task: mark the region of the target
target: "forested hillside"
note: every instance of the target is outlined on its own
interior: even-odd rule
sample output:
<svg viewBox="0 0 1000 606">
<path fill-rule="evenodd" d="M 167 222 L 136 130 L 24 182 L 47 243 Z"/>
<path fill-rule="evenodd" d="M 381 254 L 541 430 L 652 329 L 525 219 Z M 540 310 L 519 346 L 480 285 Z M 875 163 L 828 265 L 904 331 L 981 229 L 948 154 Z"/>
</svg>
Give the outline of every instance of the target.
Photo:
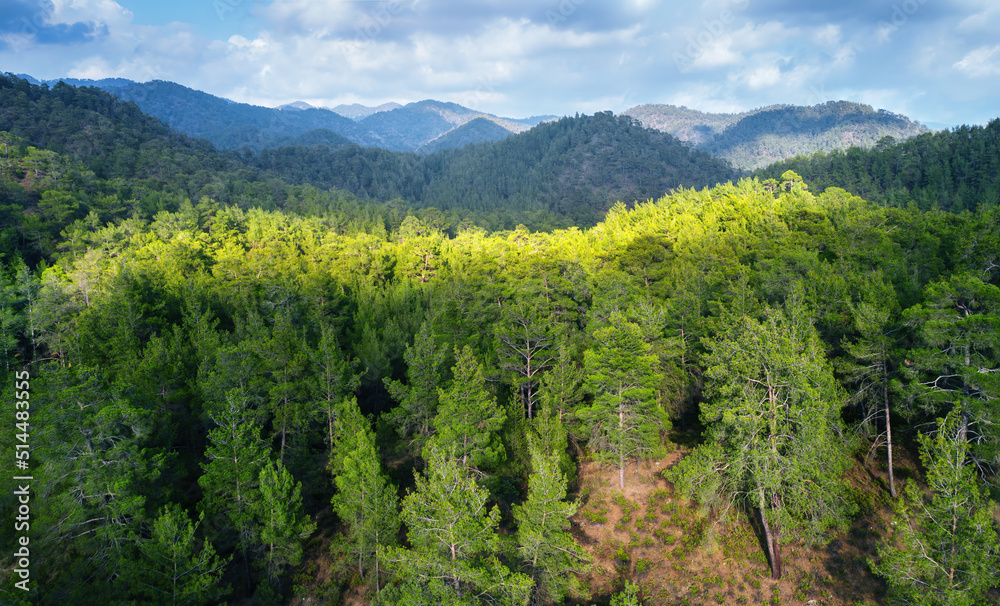
<svg viewBox="0 0 1000 606">
<path fill-rule="evenodd" d="M 418 151 L 426 153 L 432 153 L 446 149 L 461 148 L 474 143 L 498 141 L 510 136 L 512 132 L 491 120 L 481 117 L 454 128 L 421 146 Z"/>
<path fill-rule="evenodd" d="M 985 126 L 962 126 L 949 131 L 925 134 L 903 142 L 886 139 L 870 150 L 855 149 L 797 157 L 774 165 L 755 173 L 763 179 L 778 179 L 784 171 L 792 169 L 817 188 L 839 186 L 870 200 L 893 206 L 904 206 L 913 203 L 922 209 L 937 208 L 954 212 L 996 207 L 1000 201 L 1000 120 L 994 120 Z"/>
<path fill-rule="evenodd" d="M 847 150 L 854 147 L 871 148 L 886 137 L 903 140 L 928 131 L 925 127 L 905 117 L 857 103 L 842 101 L 830 102 L 813 106 L 771 106 L 737 114 L 713 114 L 665 105 L 646 105 L 633 108 L 624 113 L 638 119 L 643 125 L 672 134 L 715 156 L 726 160 L 739 169 L 749 170 L 759 169 L 781 160 L 821 151 Z"/>
<path fill-rule="evenodd" d="M 735 113 L 710 113 L 684 107 L 662 104 L 644 104 L 629 109 L 622 113 L 640 121 L 644 126 L 669 133 L 681 140 L 697 145 L 705 143 L 724 131 L 728 127 L 749 115 L 751 112 Z"/>
<path fill-rule="evenodd" d="M 483 143 L 429 155 L 399 154 L 375 148 L 286 148 L 263 151 L 253 164 L 292 182 L 345 189 L 360 196 L 381 199 L 400 198 L 418 206 L 450 210 L 460 209 L 486 213 L 511 213 L 568 218 L 571 225 L 591 225 L 617 201 L 627 202 L 655 198 L 677 187 L 703 187 L 732 179 L 736 174 L 727 164 L 688 148 L 670 136 L 641 127 L 631 119 L 606 112 L 541 124 L 528 132 L 493 143 Z"/>
<path fill-rule="evenodd" d="M 738 167 L 746 169 L 756 169 L 793 156 L 821 151 L 843 150 L 854 147 L 869 148 L 887 136 L 902 140 L 928 131 L 925 127 L 903 116 L 882 110 L 877 111 L 870 106 L 843 101 L 831 102 L 810 107 L 781 107 L 761 110 L 740 120 L 712 139 L 700 145 L 705 151 L 728 160 Z"/>
<path fill-rule="evenodd" d="M 11 165 L 5 179 L 10 197 L 21 201 L 12 211 L 37 204 L 41 190 L 16 186 L 42 178 L 66 195 L 42 231 L 31 225 L 35 215 L 11 214 L 3 229 L 33 261 L 48 253 L 60 231 L 78 219 L 101 222 L 133 216 L 150 219 L 160 210 L 176 210 L 184 197 L 197 202 L 205 196 L 223 205 L 331 212 L 337 206 L 365 200 L 365 211 L 343 214 L 344 223 L 375 222 L 393 230 L 411 208 L 436 216 L 435 223 L 447 229 L 467 220 L 490 229 L 509 229 L 521 224 L 537 229 L 594 224 L 614 203 L 655 198 L 673 188 L 713 185 L 735 175 L 726 165 L 689 150 L 668 136 L 643 129 L 625 119 L 603 114 L 566 119 L 503 141 L 428 155 L 392 152 L 353 145 L 331 148 L 340 138 L 326 130 L 311 131 L 295 137 L 302 145 L 255 153 L 217 152 L 204 140 L 194 140 L 166 128 L 159 121 L 99 90 L 58 84 L 51 88 L 34 86 L 17 78 L 0 77 L 0 127 L 21 139 L 10 143 L 6 158 Z"/>
<path fill-rule="evenodd" d="M 958 211 L 872 203 L 834 186 L 821 191 L 794 172 L 715 184 L 726 167 L 668 137 L 609 114 L 567 118 L 500 142 L 423 156 L 357 148 L 292 148 L 254 155 L 222 154 L 97 91 L 0 79 L 2 266 L 0 273 L 0 353 L 6 370 L 0 455 L 31 475 L 30 529 L 0 524 L 0 545 L 29 537 L 32 594 L 20 590 L 14 548 L 0 551 L 0 601 L 13 604 L 348 604 L 427 605 L 828 603 L 833 604 L 989 604 L 1000 600 L 996 465 L 1000 464 L 1000 210 L 990 204 Z M 524 216 L 575 218 L 599 211 L 596 193 L 609 183 L 623 192 L 674 191 L 624 199 L 593 225 L 484 230 L 481 219 Z M 400 191 L 433 209 L 359 198 L 329 185 Z M 0 511 L 15 512 L 22 483 L 0 474 Z M 710 187 L 681 187 L 691 174 Z"/>
</svg>

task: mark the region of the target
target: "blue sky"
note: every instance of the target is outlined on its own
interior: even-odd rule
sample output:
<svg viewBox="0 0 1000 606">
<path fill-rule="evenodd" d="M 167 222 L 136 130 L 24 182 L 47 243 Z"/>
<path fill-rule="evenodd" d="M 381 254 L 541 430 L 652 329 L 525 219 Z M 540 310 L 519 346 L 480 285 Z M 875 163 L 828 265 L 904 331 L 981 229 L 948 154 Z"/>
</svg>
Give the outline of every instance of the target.
<svg viewBox="0 0 1000 606">
<path fill-rule="evenodd" d="M 1000 6 L 996 0 L 706 0 L 699 2 L 643 0 L 407 0 L 398 2 L 325 0 L 0 0 L 0 70 L 48 79 L 56 77 L 166 79 L 233 100 L 272 106 L 300 99 L 321 106 L 358 102 L 372 105 L 388 101 L 407 102 L 433 98 L 511 117 L 611 110 L 619 112 L 641 103 L 669 103 L 710 111 L 736 111 L 778 103 L 807 104 L 843 99 L 861 102 L 936 124 L 983 123 L 1000 115 Z"/>
</svg>

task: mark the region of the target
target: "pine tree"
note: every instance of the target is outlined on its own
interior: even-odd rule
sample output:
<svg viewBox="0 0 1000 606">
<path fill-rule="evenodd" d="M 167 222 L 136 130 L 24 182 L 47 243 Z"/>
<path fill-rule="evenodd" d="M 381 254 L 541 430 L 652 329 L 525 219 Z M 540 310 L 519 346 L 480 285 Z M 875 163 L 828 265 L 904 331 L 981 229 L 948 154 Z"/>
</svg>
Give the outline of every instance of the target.
<svg viewBox="0 0 1000 606">
<path fill-rule="evenodd" d="M 499 345 L 498 349 L 502 367 L 508 374 L 527 417 L 532 418 L 537 399 L 538 382 L 540 374 L 551 365 L 553 357 L 551 349 L 554 340 L 552 323 L 541 315 L 531 304 L 521 301 L 507 305 L 502 311 L 500 320 L 493 326 Z"/>
<path fill-rule="evenodd" d="M 197 540 L 196 532 L 205 514 L 200 514 L 198 523 L 192 524 L 185 511 L 176 503 L 163 508 L 161 515 L 154 522 L 150 538 L 139 542 L 139 558 L 127 565 L 123 578 L 129 588 L 152 604 L 171 604 L 175 606 L 219 603 L 219 599 L 230 589 L 220 583 L 225 567 L 231 558 L 223 559 L 217 556 L 211 542 Z"/>
<path fill-rule="evenodd" d="M 644 339 L 640 327 L 629 321 L 619 312 L 613 312 L 609 321 L 610 325 L 598 329 L 594 335 L 597 346 L 585 352 L 585 388 L 595 396 L 591 406 L 581 409 L 579 415 L 590 430 L 590 446 L 601 460 L 613 462 L 619 470 L 619 486 L 624 488 L 624 470 L 627 462 L 657 455 L 663 452 L 661 431 L 669 429 L 671 423 L 665 412 L 657 403 L 656 390 L 659 380 L 656 370 L 659 362 Z"/>
<path fill-rule="evenodd" d="M 341 351 L 337 342 L 335 328 L 324 321 L 320 327 L 320 340 L 316 348 L 310 351 L 311 360 L 315 370 L 314 397 L 320 410 L 326 421 L 328 457 L 331 463 L 334 456 L 335 444 L 335 421 L 337 417 L 337 411 L 347 396 L 359 387 L 361 375 L 354 372 L 360 362 L 355 358 L 350 359 Z"/>
<path fill-rule="evenodd" d="M 273 463 L 266 463 L 260 471 L 259 480 L 260 499 L 252 506 L 259 525 L 259 540 L 264 548 L 264 565 L 270 579 L 275 582 L 285 567 L 299 565 L 303 552 L 302 541 L 310 536 L 316 529 L 316 524 L 309 521 L 302 508 L 301 483 L 296 483 L 291 474 L 279 460 Z"/>
<path fill-rule="evenodd" d="M 961 408 L 963 412 L 961 423 L 962 431 L 974 435 L 969 452 L 975 458 L 990 465 L 996 464 L 1000 459 L 1000 412 L 994 402 L 1000 397 L 1000 289 L 970 274 L 960 273 L 940 282 L 929 284 L 925 290 L 924 302 L 905 311 L 904 320 L 918 330 L 918 346 L 909 351 L 901 372 L 910 379 L 909 392 L 919 411 L 936 415 L 947 414 L 951 410 Z"/>
<path fill-rule="evenodd" d="M 401 437 L 415 436 L 414 438 L 421 447 L 433 431 L 433 421 L 437 412 L 439 396 L 438 390 L 443 381 L 441 367 L 447 354 L 446 350 L 436 345 L 428 323 L 424 323 L 414 339 L 414 343 L 406 348 L 404 359 L 407 365 L 407 385 L 397 381 L 384 380 L 386 388 L 399 405 L 387 414 L 388 421 L 394 425 Z"/>
<path fill-rule="evenodd" d="M 895 498 L 897 494 L 893 466 L 893 449 L 891 419 L 891 395 L 893 384 L 899 389 L 892 358 L 894 339 L 892 335 L 891 312 L 889 305 L 863 302 L 851 307 L 854 322 L 860 334 L 854 342 L 844 344 L 845 350 L 853 360 L 847 364 L 848 380 L 858 387 L 851 400 L 860 401 L 864 406 L 866 423 L 871 417 L 882 416 L 885 429 L 876 440 L 876 445 L 884 435 L 887 452 L 887 464 L 890 495 Z"/>
<path fill-rule="evenodd" d="M 563 434 L 562 448 L 551 451 L 544 450 L 538 439 L 530 439 L 529 444 L 533 470 L 529 477 L 528 494 L 526 501 L 521 505 L 515 506 L 513 514 L 517 525 L 517 538 L 520 554 L 529 567 L 536 584 L 536 593 L 547 603 L 560 604 L 576 582 L 572 573 L 582 570 L 588 562 L 589 558 L 569 532 L 571 518 L 579 508 L 579 502 L 566 502 L 567 481 L 565 476 L 560 470 L 560 455 L 565 452 L 565 434 Z"/>
<path fill-rule="evenodd" d="M 444 453 L 431 446 L 426 471 L 417 477 L 415 490 L 403 500 L 402 517 L 408 529 L 408 539 L 413 549 L 390 548 L 383 551 L 403 589 L 393 603 L 412 605 L 423 604 L 494 604 L 525 606 L 530 596 L 532 581 L 523 575 L 512 573 L 498 561 L 499 538 L 496 533 L 500 517 L 498 507 L 487 508 L 488 492 L 481 487 L 453 453 Z"/>
<path fill-rule="evenodd" d="M 243 394 L 238 390 L 229 390 L 223 410 L 211 417 L 218 427 L 210 431 L 208 437 L 210 444 L 206 451 L 207 462 L 202 463 L 203 473 L 198 482 L 204 493 L 201 509 L 207 514 L 219 532 L 232 537 L 243 556 L 248 587 L 250 582 L 249 551 L 257 545 L 258 530 L 254 520 L 254 510 L 260 498 L 260 473 L 267 462 L 269 449 L 260 435 L 260 428 L 253 412 L 249 410 Z"/>
<path fill-rule="evenodd" d="M 818 542 L 829 527 L 842 527 L 853 509 L 840 476 L 849 466 L 839 413 L 844 396 L 839 390 L 825 357 L 821 342 L 797 295 L 786 302 L 787 311 L 766 308 L 763 322 L 747 317 L 729 317 L 730 328 L 718 338 L 708 342 L 709 401 L 703 406 L 702 420 L 708 428 L 706 442 L 666 474 L 681 492 L 708 502 L 720 502 L 725 511 L 734 503 L 759 513 L 774 579 L 781 578 L 780 542 L 801 538 Z"/>
<path fill-rule="evenodd" d="M 969 445 L 962 427 L 962 411 L 958 408 L 939 421 L 936 433 L 919 435 L 922 462 L 927 471 L 927 481 L 932 493 L 926 497 L 914 481 L 906 486 L 906 498 L 897 502 L 892 525 L 893 533 L 878 550 L 878 556 L 871 564 L 874 571 L 885 578 L 892 589 L 892 596 L 901 603 L 925 606 L 971 606 L 984 603 L 987 591 L 996 584 L 996 576 L 1000 566 L 1000 544 L 992 520 L 996 505 L 991 503 L 977 479 L 974 468 L 967 464 Z"/>
<path fill-rule="evenodd" d="M 453 370 L 454 380 L 448 389 L 439 389 L 440 406 L 434 421 L 436 432 L 428 444 L 428 449 L 436 449 L 440 452 L 449 452 L 464 466 L 481 471 L 494 468 L 505 459 L 504 447 L 498 436 L 506 417 L 504 410 L 498 406 L 495 398 L 487 390 L 481 367 L 470 348 L 466 346 L 457 355 L 457 360 Z M 426 459 L 429 451 L 425 449 Z"/>
<path fill-rule="evenodd" d="M 396 544 L 396 539 L 400 524 L 396 489 L 383 472 L 375 446 L 375 436 L 366 420 L 363 425 L 356 422 L 350 423 L 351 430 L 344 429 L 338 435 L 336 443 L 340 472 L 333 478 L 338 491 L 331 501 L 335 514 L 349 526 L 348 532 L 360 575 L 364 578 L 367 571 L 372 571 L 377 591 L 380 583 L 380 573 L 379 550 Z M 352 402 L 355 412 L 358 405 Z M 360 410 L 355 413 L 360 418 Z"/>
</svg>

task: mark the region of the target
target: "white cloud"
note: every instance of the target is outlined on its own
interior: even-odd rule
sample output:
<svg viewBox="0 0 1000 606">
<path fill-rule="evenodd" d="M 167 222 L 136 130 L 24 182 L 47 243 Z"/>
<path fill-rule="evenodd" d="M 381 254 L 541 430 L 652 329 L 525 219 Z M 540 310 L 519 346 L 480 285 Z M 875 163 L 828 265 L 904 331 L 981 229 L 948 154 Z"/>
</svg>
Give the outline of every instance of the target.
<svg viewBox="0 0 1000 606">
<path fill-rule="evenodd" d="M 959 61 L 954 64 L 954 68 L 973 78 L 983 78 L 993 76 L 1000 75 L 1000 45 L 986 47 L 981 47 L 972 51 L 967 54 Z"/>
<path fill-rule="evenodd" d="M 49 17 L 49 22 L 70 24 L 80 22 L 96 22 L 105 24 L 110 27 L 119 26 L 126 26 L 130 24 L 133 17 L 133 13 L 113 0 L 52 0 L 53 9 Z"/>
</svg>

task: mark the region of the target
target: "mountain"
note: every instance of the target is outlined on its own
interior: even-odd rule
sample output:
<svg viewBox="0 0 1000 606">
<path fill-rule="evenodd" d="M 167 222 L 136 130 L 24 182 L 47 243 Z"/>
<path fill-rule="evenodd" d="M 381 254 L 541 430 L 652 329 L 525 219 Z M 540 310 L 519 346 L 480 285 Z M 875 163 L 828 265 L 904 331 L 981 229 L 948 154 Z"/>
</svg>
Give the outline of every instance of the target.
<svg viewBox="0 0 1000 606">
<path fill-rule="evenodd" d="M 30 142 L 32 146 L 61 154 L 85 166 L 100 178 L 144 179 L 148 178 L 169 179 L 181 173 L 194 173 L 200 168 L 204 170 L 233 169 L 237 166 L 232 159 L 220 154 L 209 145 L 166 127 L 160 120 L 145 114 L 134 103 L 124 102 L 114 96 L 93 88 L 82 88 L 58 82 L 50 87 L 33 85 L 28 81 L 11 76 L 0 75 L 0 129 Z"/>
<path fill-rule="evenodd" d="M 356 141 L 360 133 L 355 122 L 329 110 L 315 108 L 287 111 L 234 102 L 173 83 L 157 80 L 145 83 L 134 83 L 113 88 L 101 87 L 119 98 L 136 103 L 145 113 L 158 117 L 175 129 L 195 137 L 204 138 L 223 149 L 236 149 L 246 147 L 256 150 L 279 145 L 288 139 L 316 129 L 325 129 Z"/>
<path fill-rule="evenodd" d="M 161 210 L 176 210 L 183 199 L 268 208 L 316 204 L 316 195 L 351 200 L 354 195 L 373 207 L 389 202 L 395 217 L 406 208 L 437 209 L 458 219 L 474 217 L 478 224 L 491 229 L 510 229 L 521 223 L 536 229 L 594 224 L 616 203 L 656 198 L 677 187 L 700 188 L 733 179 L 737 174 L 725 163 L 660 132 L 642 127 L 636 120 L 607 112 L 552 121 L 494 142 L 481 142 L 426 155 L 355 145 L 331 130 L 314 129 L 286 138 L 272 137 L 272 142 L 291 144 L 253 154 L 224 151 L 166 127 L 162 121 L 142 113 L 138 106 L 93 87 L 77 88 L 60 82 L 50 88 L 32 85 L 23 79 L 0 77 L 0 129 L 26 141 L 17 145 L 33 169 L 17 168 L 9 191 L 26 209 L 38 204 L 35 193 L 25 192 L 17 180 L 49 179 L 64 184 L 75 209 L 59 215 L 61 220 L 51 224 L 51 243 L 71 221 L 95 214 L 95 222 L 130 216 L 152 217 Z M 450 136 L 467 141 L 477 136 L 500 135 L 503 125 L 480 118 L 455 129 Z M 65 163 L 28 150 L 28 145 L 66 156 Z M 424 114 L 442 116 L 438 111 L 458 109 L 424 102 Z M 309 109 L 275 113 L 296 116 L 322 111 Z M 294 185 L 314 193 L 294 194 Z M 50 243 L 36 247 L 48 252 Z M 119 191 L 117 200 L 106 192 Z"/>
<path fill-rule="evenodd" d="M 844 101 L 831 102 L 808 107 L 791 106 L 768 108 L 743 118 L 699 147 L 716 156 L 724 158 L 741 168 L 756 169 L 790 157 L 824 151 L 854 147 L 870 148 L 886 136 L 902 141 L 929 130 L 903 116 L 883 110 L 875 110 L 870 106 Z"/>
<path fill-rule="evenodd" d="M 51 80 L 39 80 L 29 75 L 23 74 L 17 74 L 16 77 L 26 80 L 32 84 L 52 86 L 60 82 L 73 86 L 81 87 L 92 86 L 103 89 L 107 89 L 134 84 L 134 81 L 122 78 L 108 78 L 96 80 L 90 79 L 63 78 Z"/>
<path fill-rule="evenodd" d="M 511 134 L 528 130 L 532 125 L 505 118 L 500 118 L 461 106 L 455 103 L 427 100 L 408 104 L 388 112 L 378 112 L 360 120 L 357 124 L 368 133 L 367 144 L 395 151 L 413 151 L 421 148 L 455 128 L 479 118 L 487 118 Z M 489 132 L 490 137 L 475 141 L 460 137 L 454 140 L 461 145 L 474 142 L 495 140 L 493 136 L 499 132 L 494 129 Z"/>
<path fill-rule="evenodd" d="M 854 147 L 871 147 L 884 137 L 904 140 L 929 130 L 904 116 L 860 104 L 844 101 L 831 101 L 813 106 L 774 105 L 738 114 L 710 114 L 684 108 L 664 105 L 637 106 L 625 112 L 649 127 L 668 132 L 695 145 L 713 155 L 727 160 L 740 169 L 758 169 L 777 161 L 804 154 Z"/>
<path fill-rule="evenodd" d="M 738 175 L 727 163 L 693 148 L 665 133 L 645 128 L 634 119 L 607 112 L 543 123 L 529 130 L 494 142 L 478 143 L 431 154 L 394 153 L 381 149 L 353 146 L 337 149 L 323 147 L 264 149 L 252 165 L 292 183 L 304 183 L 347 190 L 360 197 L 384 200 L 399 198 L 418 207 L 510 214 L 550 213 L 578 225 L 592 224 L 618 201 L 629 202 L 654 198 L 679 187 L 700 188 L 733 179 Z M 482 118 L 464 125 L 469 129 L 491 129 Z M 462 136 L 461 127 L 452 136 Z"/>
<path fill-rule="evenodd" d="M 173 128 L 197 138 L 205 138 L 221 149 L 249 148 L 256 151 L 290 144 L 299 136 L 314 130 L 327 130 L 360 145 L 380 147 L 394 151 L 414 151 L 453 129 L 479 117 L 487 117 L 512 133 L 525 131 L 543 118 L 530 118 L 522 121 L 495 117 L 456 104 L 427 100 L 401 106 L 393 103 L 370 108 L 358 105 L 337 107 L 353 117 L 348 117 L 330 109 L 314 107 L 305 102 L 294 102 L 275 109 L 234 102 L 170 82 L 158 81 L 139 83 L 118 79 L 102 81 L 75 81 L 64 79 L 67 83 L 78 82 L 82 85 L 97 86 L 124 100 L 134 102 L 146 113 L 161 119 Z M 495 132 L 479 141 L 494 140 Z M 455 140 L 462 144 L 472 140 L 467 137 Z"/>
<path fill-rule="evenodd" d="M 418 151 L 426 153 L 432 153 L 446 149 L 461 148 L 471 144 L 489 141 L 499 141 L 513 134 L 510 130 L 499 124 L 495 121 L 484 117 L 478 117 L 441 135 L 420 147 Z"/>
<path fill-rule="evenodd" d="M 342 104 L 329 109 L 341 115 L 355 120 L 359 120 L 376 113 L 380 112 L 389 111 L 403 107 L 402 105 L 394 102 L 391 102 L 371 107 L 356 103 L 346 105 Z"/>
<path fill-rule="evenodd" d="M 631 108 L 622 113 L 638 120 L 646 127 L 666 132 L 682 140 L 696 145 L 704 143 L 722 132 L 729 126 L 750 115 L 752 112 L 730 114 L 726 113 L 708 113 L 681 106 L 658 104 L 647 104 Z"/>
<path fill-rule="evenodd" d="M 522 119 L 508 118 L 504 118 L 507 120 L 525 125 L 531 127 L 535 126 L 541 123 L 556 120 L 560 118 L 560 116 L 552 115 L 543 115 L 539 116 L 534 116 Z"/>
<path fill-rule="evenodd" d="M 302 101 L 296 101 L 291 103 L 278 106 L 277 109 L 285 111 L 294 111 L 310 109 L 317 109 L 309 103 Z"/>
</svg>

